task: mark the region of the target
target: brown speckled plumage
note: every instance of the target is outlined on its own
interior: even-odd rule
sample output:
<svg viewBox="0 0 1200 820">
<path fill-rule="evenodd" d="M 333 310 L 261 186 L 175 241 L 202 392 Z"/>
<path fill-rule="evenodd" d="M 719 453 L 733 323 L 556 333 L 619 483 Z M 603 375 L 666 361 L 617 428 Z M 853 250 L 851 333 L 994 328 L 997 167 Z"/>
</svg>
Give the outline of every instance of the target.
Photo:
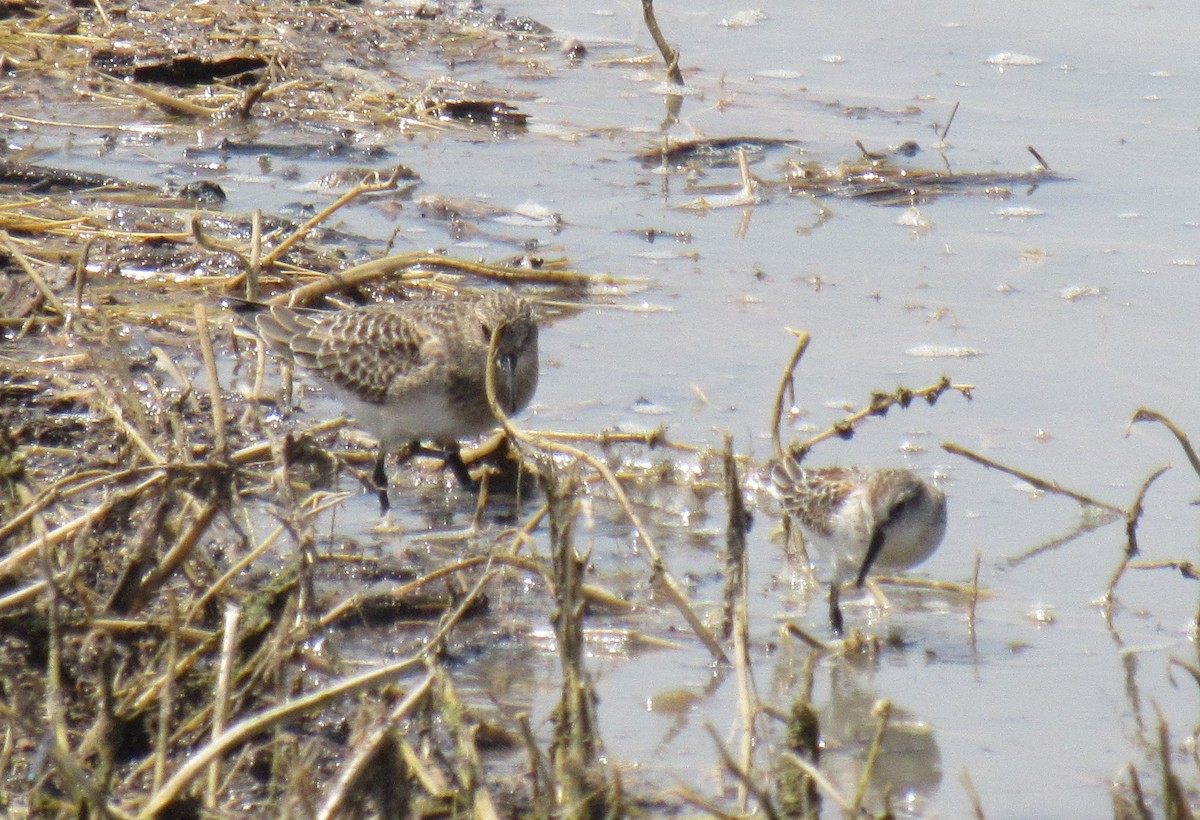
<svg viewBox="0 0 1200 820">
<path fill-rule="evenodd" d="M 382 458 L 386 451 L 418 441 L 434 441 L 448 451 L 448 462 L 463 479 L 466 474 L 457 455 L 458 439 L 488 430 L 497 424 L 486 399 L 487 356 L 493 330 L 499 331 L 495 379 L 497 402 L 507 415 L 524 409 L 536 390 L 538 375 L 538 330 L 530 303 L 510 291 L 496 290 L 478 297 L 429 299 L 328 311 L 300 311 L 276 305 L 255 318 L 257 332 L 274 350 L 327 383 L 359 424 L 378 438 L 382 447 L 375 477 L 380 485 L 386 481 Z"/>
<path fill-rule="evenodd" d="M 906 569 L 923 561 L 940 545 L 946 528 L 946 499 L 940 488 L 910 470 L 897 468 L 873 470 L 853 467 L 803 468 L 795 456 L 788 454 L 772 465 L 771 478 L 783 508 L 795 517 L 821 553 L 827 557 L 833 568 L 829 610 L 835 630 L 841 632 L 841 614 L 837 604 L 839 586 L 850 579 L 861 586 L 872 567 L 894 570 Z"/>
<path fill-rule="evenodd" d="M 321 312 L 302 312 L 277 306 L 256 318 L 260 335 L 274 348 L 303 368 L 339 389 L 342 398 L 350 400 L 352 413 L 375 405 L 383 416 L 376 425 L 360 418 L 388 446 L 425 438 L 440 441 L 479 433 L 496 423 L 485 401 L 486 356 L 493 327 L 501 328 L 496 387 L 499 404 L 510 415 L 522 409 L 535 393 L 537 378 L 537 328 L 529 302 L 505 290 L 468 300 L 425 300 Z M 512 364 L 511 379 L 505 379 L 504 362 Z M 444 412 L 431 412 L 439 400 L 446 404 Z"/>
</svg>

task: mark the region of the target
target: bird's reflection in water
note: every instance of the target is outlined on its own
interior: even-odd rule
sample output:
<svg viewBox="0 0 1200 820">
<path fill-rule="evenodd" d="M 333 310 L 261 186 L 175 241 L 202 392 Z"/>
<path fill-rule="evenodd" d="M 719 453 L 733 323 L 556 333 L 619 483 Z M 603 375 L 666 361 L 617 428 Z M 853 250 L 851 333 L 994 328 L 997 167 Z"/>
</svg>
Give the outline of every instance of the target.
<svg viewBox="0 0 1200 820">
<path fill-rule="evenodd" d="M 880 696 L 873 686 L 872 671 L 849 659 L 838 659 L 827 666 L 830 676 L 830 695 L 827 704 L 817 703 L 824 748 L 821 757 L 821 770 L 844 795 L 854 796 L 880 721 L 876 709 Z M 879 807 L 886 798 L 897 816 L 923 816 L 926 804 L 939 788 L 942 778 L 940 751 L 932 727 L 893 703 L 864 803 L 869 808 Z"/>
</svg>

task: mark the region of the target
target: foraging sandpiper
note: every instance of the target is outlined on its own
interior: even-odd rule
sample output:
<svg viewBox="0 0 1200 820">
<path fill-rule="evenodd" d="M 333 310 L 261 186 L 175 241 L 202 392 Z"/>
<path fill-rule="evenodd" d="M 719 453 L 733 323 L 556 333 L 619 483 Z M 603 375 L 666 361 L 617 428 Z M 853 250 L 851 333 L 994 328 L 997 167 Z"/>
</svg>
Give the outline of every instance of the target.
<svg viewBox="0 0 1200 820">
<path fill-rule="evenodd" d="M 937 549 L 943 538 L 947 524 L 946 501 L 941 489 L 909 469 L 802 468 L 794 455 L 787 454 L 772 466 L 771 476 L 784 509 L 796 517 L 813 543 L 833 564 L 830 598 L 830 623 L 837 635 L 842 633 L 843 621 L 839 603 L 840 586 L 851 578 L 860 589 L 872 567 L 890 570 L 903 570 L 921 563 Z"/>
<path fill-rule="evenodd" d="M 497 289 L 475 298 L 417 300 L 328 311 L 301 311 L 276 305 L 254 319 L 259 334 L 272 348 L 329 385 L 358 424 L 379 439 L 380 447 L 373 476 L 384 512 L 388 508 L 385 454 L 404 445 L 415 450 L 421 441 L 432 441 L 445 451 L 446 462 L 465 485 L 472 482 L 459 453 L 458 439 L 482 433 L 498 424 L 486 399 L 487 358 L 493 329 L 499 333 L 495 380 L 497 402 L 506 414 L 514 414 L 528 405 L 538 381 L 538 329 L 530 303 L 509 291 Z"/>
</svg>

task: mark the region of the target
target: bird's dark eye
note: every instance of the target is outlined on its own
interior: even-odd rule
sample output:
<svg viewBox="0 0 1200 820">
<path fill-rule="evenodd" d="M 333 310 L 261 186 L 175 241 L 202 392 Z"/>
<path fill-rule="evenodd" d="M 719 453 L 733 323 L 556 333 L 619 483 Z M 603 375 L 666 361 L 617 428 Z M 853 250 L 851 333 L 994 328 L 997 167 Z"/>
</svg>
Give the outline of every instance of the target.
<svg viewBox="0 0 1200 820">
<path fill-rule="evenodd" d="M 889 510 L 889 520 L 894 520 L 903 514 L 906 508 L 914 502 L 916 497 L 915 495 L 906 495 L 894 503 Z"/>
</svg>

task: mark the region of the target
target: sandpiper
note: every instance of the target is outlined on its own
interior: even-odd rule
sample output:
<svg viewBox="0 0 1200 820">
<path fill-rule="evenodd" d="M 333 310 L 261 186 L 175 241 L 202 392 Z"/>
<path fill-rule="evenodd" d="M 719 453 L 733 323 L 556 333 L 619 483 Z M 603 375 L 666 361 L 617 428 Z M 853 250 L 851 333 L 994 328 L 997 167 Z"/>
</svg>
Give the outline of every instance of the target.
<svg viewBox="0 0 1200 820">
<path fill-rule="evenodd" d="M 931 555 L 941 543 L 947 524 L 946 501 L 942 489 L 907 468 L 875 469 L 831 467 L 803 469 L 795 455 L 786 455 L 774 464 L 770 473 L 785 511 L 795 516 L 810 539 L 834 566 L 829 599 L 830 624 L 837 634 L 842 634 L 843 621 L 839 603 L 840 586 L 851 578 L 860 589 L 872 567 L 898 571 L 917 565 Z"/>
<path fill-rule="evenodd" d="M 499 331 L 495 378 L 497 403 L 506 414 L 514 414 L 526 406 L 535 392 L 538 378 L 538 330 L 530 303 L 510 291 L 496 290 L 471 298 L 422 300 L 380 304 L 329 311 L 301 311 L 276 305 L 254 318 L 258 333 L 272 348 L 330 386 L 357 423 L 379 440 L 380 447 L 373 476 L 384 512 L 388 509 L 386 453 L 404 446 L 415 452 L 421 441 L 432 441 L 444 450 L 447 464 L 465 485 L 472 481 L 459 453 L 458 439 L 480 433 L 498 424 L 486 399 L 487 356 L 493 330 Z"/>
</svg>

